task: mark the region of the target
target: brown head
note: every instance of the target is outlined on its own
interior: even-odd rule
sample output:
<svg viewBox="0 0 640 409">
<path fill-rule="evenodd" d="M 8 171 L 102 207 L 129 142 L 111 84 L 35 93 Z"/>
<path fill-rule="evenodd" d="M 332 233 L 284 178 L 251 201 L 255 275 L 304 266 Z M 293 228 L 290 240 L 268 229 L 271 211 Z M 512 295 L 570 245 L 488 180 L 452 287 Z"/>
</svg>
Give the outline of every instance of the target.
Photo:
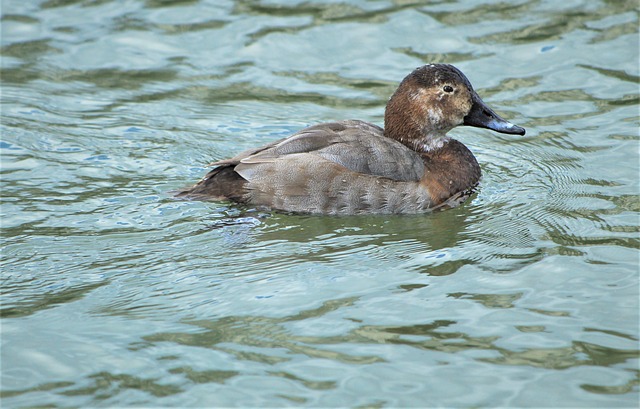
<svg viewBox="0 0 640 409">
<path fill-rule="evenodd" d="M 385 114 L 385 135 L 396 140 L 417 151 L 429 151 L 440 147 L 446 139 L 446 133 L 456 126 L 465 125 L 491 129 L 503 133 L 524 135 L 525 130 L 504 120 L 485 104 L 475 91 L 466 76 L 454 66 L 446 64 L 429 64 L 416 69 L 403 80 L 388 102 Z"/>
</svg>

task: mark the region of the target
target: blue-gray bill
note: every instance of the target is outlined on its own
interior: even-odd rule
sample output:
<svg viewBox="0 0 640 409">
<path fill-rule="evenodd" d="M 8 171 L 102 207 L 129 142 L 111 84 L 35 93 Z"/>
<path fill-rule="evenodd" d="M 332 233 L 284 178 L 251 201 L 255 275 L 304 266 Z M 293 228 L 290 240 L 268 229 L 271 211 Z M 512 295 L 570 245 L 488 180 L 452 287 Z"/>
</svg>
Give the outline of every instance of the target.
<svg viewBox="0 0 640 409">
<path fill-rule="evenodd" d="M 464 125 L 490 129 L 501 133 L 523 135 L 525 134 L 525 129 L 509 122 L 502 118 L 490 108 L 476 95 L 473 97 L 473 105 L 471 110 L 468 115 L 464 118 Z"/>
</svg>

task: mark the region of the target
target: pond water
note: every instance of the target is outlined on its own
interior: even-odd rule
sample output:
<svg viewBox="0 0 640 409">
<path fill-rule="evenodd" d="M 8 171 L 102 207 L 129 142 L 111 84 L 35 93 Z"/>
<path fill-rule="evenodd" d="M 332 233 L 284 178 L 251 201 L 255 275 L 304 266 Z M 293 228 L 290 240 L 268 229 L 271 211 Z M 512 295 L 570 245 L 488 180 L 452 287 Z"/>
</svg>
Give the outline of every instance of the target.
<svg viewBox="0 0 640 409">
<path fill-rule="evenodd" d="M 3 407 L 499 407 L 637 407 L 639 403 L 639 87 L 637 1 L 550 0 L 494 1 L 359 0 L 355 1 L 219 0 L 39 0 L 2 2 L 2 119 L 1 123 L 2 215 L 1 395 Z M 170 192 L 196 182 L 206 171 L 207 163 L 283 137 L 318 122 L 355 118 L 382 124 L 385 102 L 405 74 L 427 62 L 451 62 L 464 71 L 486 102 L 509 120 L 528 129 L 523 137 L 464 127 L 450 133 L 473 150 L 484 171 L 480 190 L 460 208 L 421 216 L 320 217 L 258 212 L 224 203 L 173 200 Z"/>
</svg>

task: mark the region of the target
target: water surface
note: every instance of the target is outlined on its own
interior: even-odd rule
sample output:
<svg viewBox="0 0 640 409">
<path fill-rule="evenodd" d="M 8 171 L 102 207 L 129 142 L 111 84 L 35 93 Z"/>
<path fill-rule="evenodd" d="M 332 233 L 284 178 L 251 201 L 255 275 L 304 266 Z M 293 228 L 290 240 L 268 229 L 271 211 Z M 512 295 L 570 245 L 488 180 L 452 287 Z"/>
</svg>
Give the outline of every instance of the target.
<svg viewBox="0 0 640 409">
<path fill-rule="evenodd" d="M 1 155 L 2 213 L 1 398 L 4 407 L 285 407 L 638 407 L 639 293 L 638 14 L 636 1 L 247 1 L 50 1 L 2 2 L 2 88 Z M 195 182 L 206 172 L 205 164 L 288 135 L 305 126 L 325 121 L 356 118 L 382 124 L 385 101 L 412 68 L 430 62 L 451 62 L 464 71 L 485 101 L 511 121 L 528 129 L 524 138 L 461 127 L 451 133 L 471 148 L 483 168 L 482 186 L 467 204 L 452 210 L 421 216 L 317 217 L 251 211 L 227 204 L 173 201 L 170 192 Z"/>
</svg>

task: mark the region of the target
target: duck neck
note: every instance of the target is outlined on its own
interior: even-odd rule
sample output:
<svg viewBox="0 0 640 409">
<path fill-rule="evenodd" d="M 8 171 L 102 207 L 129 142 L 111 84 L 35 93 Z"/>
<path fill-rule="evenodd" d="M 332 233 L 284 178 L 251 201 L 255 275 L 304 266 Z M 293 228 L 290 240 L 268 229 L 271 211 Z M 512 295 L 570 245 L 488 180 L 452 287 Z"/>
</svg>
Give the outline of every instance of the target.
<svg viewBox="0 0 640 409">
<path fill-rule="evenodd" d="M 426 108 L 407 99 L 406 94 L 401 94 L 397 93 L 392 96 L 387 105 L 385 112 L 385 119 L 384 136 L 397 140 L 409 148 L 417 152 L 425 153 L 437 150 L 443 147 L 451 139 L 445 135 L 451 129 L 443 129 L 438 126 L 442 113 L 433 108 Z"/>
</svg>

